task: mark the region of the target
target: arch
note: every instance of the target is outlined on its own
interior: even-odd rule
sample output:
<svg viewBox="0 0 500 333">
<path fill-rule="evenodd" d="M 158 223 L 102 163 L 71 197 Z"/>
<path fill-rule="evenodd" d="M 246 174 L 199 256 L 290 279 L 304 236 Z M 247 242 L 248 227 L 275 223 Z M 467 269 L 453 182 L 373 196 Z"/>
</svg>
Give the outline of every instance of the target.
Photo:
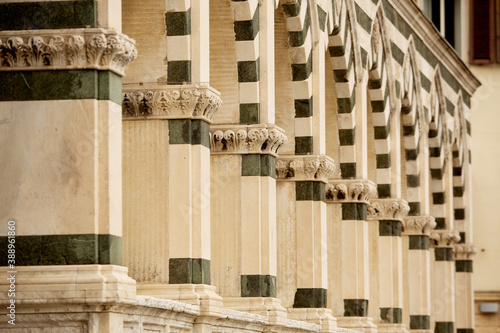
<svg viewBox="0 0 500 333">
<path fill-rule="evenodd" d="M 356 178 L 356 159 L 355 136 L 356 125 L 355 116 L 355 89 L 357 78 L 356 63 L 360 61 L 360 53 L 359 44 L 356 44 L 354 39 L 353 22 L 356 22 L 354 15 L 351 10 L 347 8 L 347 1 L 337 2 L 341 6 L 338 10 L 338 20 L 339 24 L 333 29 L 332 33 L 329 37 L 329 44 L 328 48 L 333 69 L 333 75 L 337 97 L 337 107 L 340 150 L 339 155 L 340 169 L 342 178 Z"/>
<path fill-rule="evenodd" d="M 445 149 L 445 145 L 449 145 L 448 132 L 445 119 L 446 115 L 444 97 L 442 87 L 440 70 L 437 66 L 434 77 L 435 88 L 434 95 L 431 95 L 431 106 L 430 113 L 431 117 L 429 125 L 428 137 L 429 149 L 429 161 L 431 177 L 432 207 L 432 214 L 435 218 L 437 224 L 436 229 L 446 229 L 446 183 L 444 178 L 446 158 L 446 153 L 450 149 Z"/>
<path fill-rule="evenodd" d="M 308 2 L 307 0 L 295 0 L 290 3 L 283 3 L 282 6 L 286 17 L 290 49 L 291 66 L 294 89 L 295 125 L 295 154 L 300 155 L 313 154 L 313 145 L 312 118 L 313 114 L 312 95 L 312 48 L 311 15 Z"/>
</svg>

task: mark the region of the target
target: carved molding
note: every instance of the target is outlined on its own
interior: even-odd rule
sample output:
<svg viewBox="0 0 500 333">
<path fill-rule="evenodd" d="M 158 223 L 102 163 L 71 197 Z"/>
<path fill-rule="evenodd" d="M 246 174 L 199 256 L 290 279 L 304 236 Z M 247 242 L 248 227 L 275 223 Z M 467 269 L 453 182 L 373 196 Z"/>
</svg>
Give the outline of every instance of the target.
<svg viewBox="0 0 500 333">
<path fill-rule="evenodd" d="M 152 119 L 202 119 L 208 122 L 211 122 L 212 117 L 222 104 L 220 93 L 206 84 L 176 85 L 151 84 L 145 85 L 130 85 L 124 84 L 124 90 L 122 94 L 122 110 L 123 120 Z"/>
<path fill-rule="evenodd" d="M 294 181 L 312 180 L 315 181 L 319 180 L 327 183 L 329 178 L 334 172 L 336 168 L 333 159 L 324 155 L 314 155 L 312 156 L 281 156 L 276 162 L 276 170 L 277 180 Z"/>
<path fill-rule="evenodd" d="M 122 76 L 127 65 L 137 57 L 137 51 L 135 47 L 135 41 L 125 35 L 112 30 L 96 28 L 86 29 L 44 30 L 0 31 L 0 71 L 41 70 L 52 69 L 56 70 L 79 69 L 89 69 L 110 70 Z"/>
<path fill-rule="evenodd" d="M 471 244 L 467 244 L 463 243 L 465 244 L 456 244 L 454 247 L 454 254 L 456 259 L 470 259 L 477 253 L 477 249 L 475 245 Z"/>
<path fill-rule="evenodd" d="M 458 231 L 454 230 L 434 230 L 430 235 L 430 240 L 431 238 L 434 242 L 435 247 L 451 247 L 453 246 L 460 241 L 460 236 Z"/>
<path fill-rule="evenodd" d="M 270 154 L 276 157 L 278 150 L 287 140 L 284 130 L 273 124 L 257 124 L 255 125 L 212 125 L 210 128 L 210 146 L 212 154 Z"/>
<path fill-rule="evenodd" d="M 370 181 L 366 180 L 356 180 L 337 180 L 331 181 L 327 184 L 325 188 L 326 194 L 326 202 L 335 202 L 339 203 L 346 202 L 356 202 L 369 203 L 370 198 L 377 194 L 376 188 L 374 183 Z"/>
<path fill-rule="evenodd" d="M 371 199 L 370 204 L 367 211 L 369 220 L 398 220 L 402 221 L 403 219 L 408 213 L 410 209 L 406 201 L 401 199 L 391 198 L 386 199 Z"/>
<path fill-rule="evenodd" d="M 434 217 L 430 216 L 408 216 L 403 219 L 403 232 L 406 234 L 423 235 L 429 235 L 432 230 L 436 227 L 436 223 Z"/>
</svg>

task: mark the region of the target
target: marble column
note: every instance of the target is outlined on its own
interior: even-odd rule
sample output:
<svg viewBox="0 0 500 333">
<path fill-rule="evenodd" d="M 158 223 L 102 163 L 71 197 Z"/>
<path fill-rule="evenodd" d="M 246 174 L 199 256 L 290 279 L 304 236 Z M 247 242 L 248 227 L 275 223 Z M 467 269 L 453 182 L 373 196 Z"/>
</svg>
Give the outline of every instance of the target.
<svg viewBox="0 0 500 333">
<path fill-rule="evenodd" d="M 455 267 L 455 286 L 456 308 L 456 329 L 457 333 L 473 333 L 475 325 L 474 324 L 474 298 L 473 275 L 473 257 L 477 251 L 476 247 L 472 244 L 464 244 L 460 243 L 455 245 L 454 249 Z"/>
<path fill-rule="evenodd" d="M 379 332 L 406 332 L 406 329 L 402 322 L 403 318 L 403 252 L 401 235 L 402 233 L 403 219 L 409 211 L 409 207 L 406 201 L 399 199 L 388 198 L 386 199 L 371 199 L 368 208 L 368 220 L 377 221 L 379 225 L 379 237 L 378 241 L 379 257 L 379 285 L 380 323 L 377 323 Z"/>
<path fill-rule="evenodd" d="M 429 248 L 429 235 L 436 225 L 434 218 L 430 216 L 407 216 L 403 221 L 403 234 L 408 237 L 409 248 L 408 255 L 409 312 L 410 318 L 410 325 L 409 329 L 412 331 L 425 332 L 431 332 L 430 324 L 431 318 L 431 260 Z"/>
<path fill-rule="evenodd" d="M 342 266 L 341 270 L 342 278 L 342 296 L 344 303 L 344 316 L 338 319 L 339 326 L 365 332 L 376 332 L 377 330 L 372 318 L 368 317 L 369 295 L 369 241 L 367 215 L 367 210 L 370 198 L 376 193 L 374 182 L 366 180 L 335 180 L 328 183 L 326 190 L 326 198 L 327 202 L 342 204 Z"/>
</svg>

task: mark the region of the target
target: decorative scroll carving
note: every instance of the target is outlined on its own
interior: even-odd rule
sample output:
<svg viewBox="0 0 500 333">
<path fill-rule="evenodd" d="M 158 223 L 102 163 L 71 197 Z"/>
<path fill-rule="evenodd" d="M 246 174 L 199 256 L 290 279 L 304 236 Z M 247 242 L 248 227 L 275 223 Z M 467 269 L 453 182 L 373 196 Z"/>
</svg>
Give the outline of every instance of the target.
<svg viewBox="0 0 500 333">
<path fill-rule="evenodd" d="M 157 119 L 203 119 L 210 122 L 213 116 L 222 104 L 219 92 L 218 92 L 206 84 L 184 85 L 172 85 L 150 84 L 146 86 L 133 85 L 133 87 L 124 85 L 124 91 L 122 95 L 122 114 L 124 120 L 131 119 L 142 119 L 146 118 Z"/>
<path fill-rule="evenodd" d="M 403 221 L 403 232 L 406 234 L 410 234 L 419 235 L 423 234 L 428 236 L 432 230 L 436 227 L 436 223 L 434 217 L 430 216 L 406 216 Z"/>
<path fill-rule="evenodd" d="M 91 69 L 110 70 L 122 76 L 127 65 L 137 57 L 137 51 L 135 47 L 135 41 L 116 31 L 97 28 L 81 29 L 30 31 L 29 30 L 12 32 L 0 32 L 0 70 L 5 71 L 61 69 Z"/>
<path fill-rule="evenodd" d="M 471 244 L 456 244 L 454 247 L 454 254 L 456 259 L 470 259 L 477 253 L 477 249 L 475 245 Z"/>
<path fill-rule="evenodd" d="M 325 189 L 326 193 L 326 200 L 332 202 L 336 202 L 340 203 L 345 202 L 358 202 L 369 203 L 370 198 L 376 194 L 376 188 L 374 183 L 370 181 L 366 180 L 340 180 L 336 181 L 332 181 L 326 185 Z"/>
<path fill-rule="evenodd" d="M 389 198 L 391 199 L 372 199 L 368 208 L 368 219 L 375 220 L 402 220 L 408 213 L 410 209 L 406 201 L 399 199 Z"/>
<path fill-rule="evenodd" d="M 293 181 L 308 180 L 319 180 L 324 182 L 328 182 L 328 178 L 332 175 L 336 168 L 333 159 L 324 155 L 318 155 L 314 156 L 295 156 L 291 157 L 283 156 L 276 161 L 276 168 L 277 180 L 289 180 Z"/>
<path fill-rule="evenodd" d="M 213 125 L 210 129 L 210 141 L 211 153 L 216 154 L 270 154 L 276 157 L 279 148 L 288 140 L 283 129 L 272 124 L 258 124 L 256 125 Z"/>
<path fill-rule="evenodd" d="M 430 240 L 431 238 L 434 242 L 436 247 L 450 247 L 459 242 L 460 240 L 460 236 L 458 231 L 452 230 L 434 230 L 430 235 Z"/>
</svg>

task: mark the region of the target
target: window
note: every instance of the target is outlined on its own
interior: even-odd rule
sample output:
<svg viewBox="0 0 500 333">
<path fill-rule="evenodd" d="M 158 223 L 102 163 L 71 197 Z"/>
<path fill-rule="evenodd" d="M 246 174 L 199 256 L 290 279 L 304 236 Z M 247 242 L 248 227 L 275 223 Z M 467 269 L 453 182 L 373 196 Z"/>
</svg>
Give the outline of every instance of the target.
<svg viewBox="0 0 500 333">
<path fill-rule="evenodd" d="M 500 58 L 499 45 L 499 31 L 500 27 L 498 18 L 499 0 L 471 0 L 470 17 L 470 25 L 471 29 L 470 34 L 470 62 L 475 64 L 499 62 Z"/>
<path fill-rule="evenodd" d="M 459 54 L 461 51 L 461 18 L 462 4 L 463 0 L 423 0 L 423 10 L 428 19 L 436 26 L 437 30 L 441 33 L 451 46 L 453 46 Z"/>
</svg>

